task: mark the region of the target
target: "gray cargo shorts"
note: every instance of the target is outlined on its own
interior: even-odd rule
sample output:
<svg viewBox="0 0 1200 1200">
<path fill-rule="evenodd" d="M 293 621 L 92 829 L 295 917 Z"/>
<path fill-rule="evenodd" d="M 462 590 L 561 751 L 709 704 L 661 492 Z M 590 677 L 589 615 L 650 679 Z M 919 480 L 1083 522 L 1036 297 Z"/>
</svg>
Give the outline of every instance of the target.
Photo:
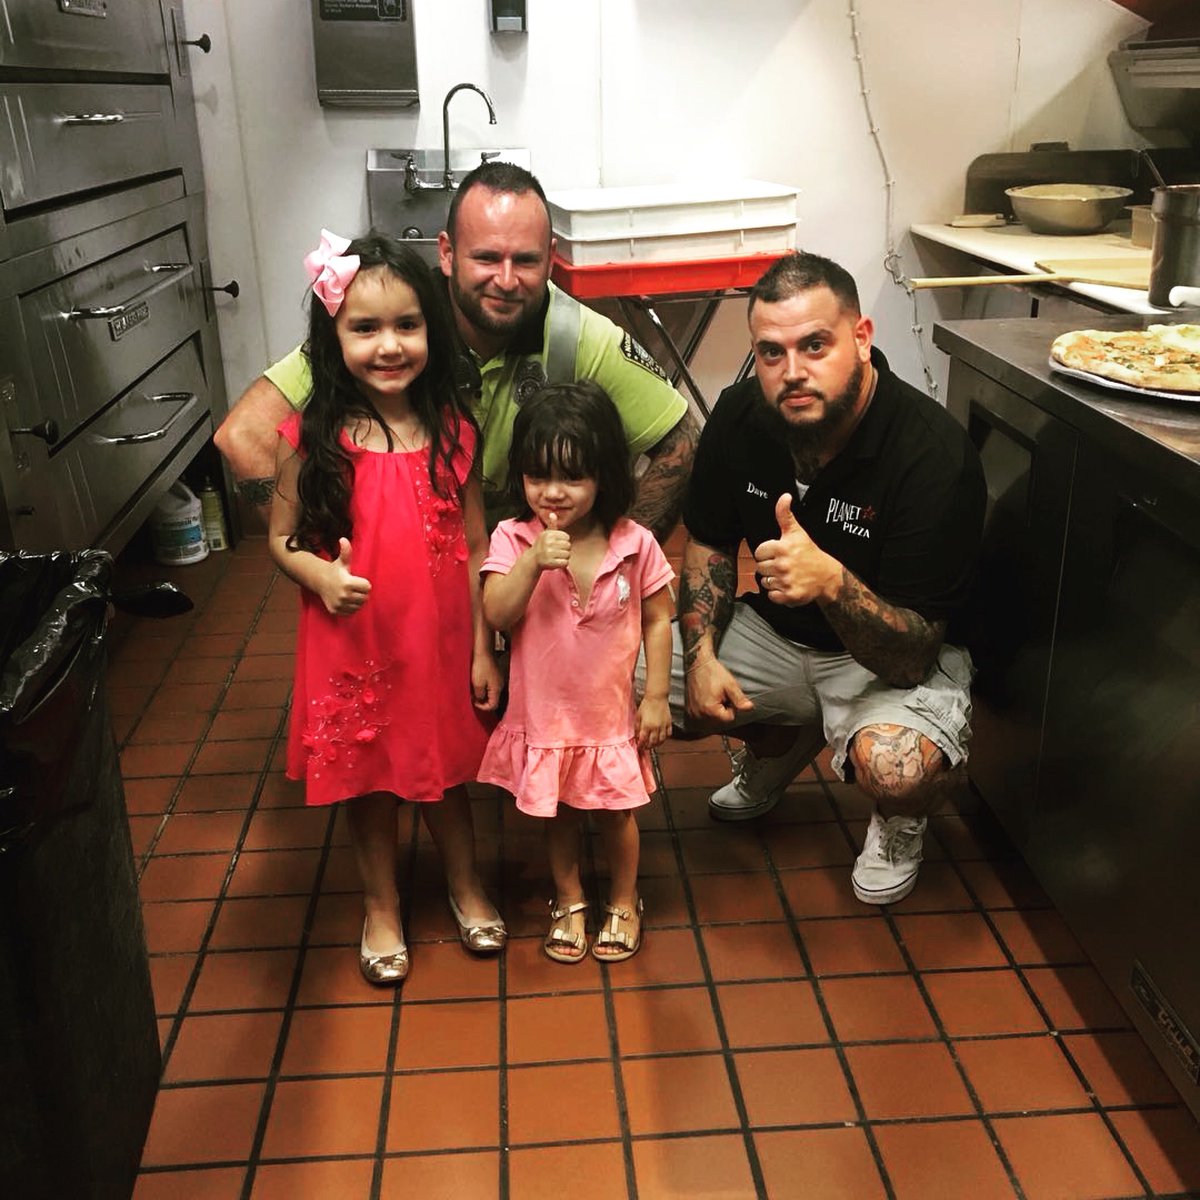
<svg viewBox="0 0 1200 1200">
<path fill-rule="evenodd" d="M 934 667 L 922 683 L 910 688 L 891 687 L 847 653 L 816 650 L 784 639 L 746 603 L 736 602 L 731 622 L 719 644 L 718 659 L 731 672 L 754 707 L 736 717 L 727 730 L 752 723 L 821 727 L 833 754 L 833 768 L 844 779 L 849 742 L 862 727 L 889 724 L 915 729 L 939 747 L 951 767 L 966 760 L 970 735 L 972 660 L 966 649 L 943 643 Z M 670 700 L 673 723 L 687 731 L 683 654 L 678 623 L 674 621 Z M 640 696 L 644 678 L 644 661 L 639 655 L 635 685 Z"/>
</svg>

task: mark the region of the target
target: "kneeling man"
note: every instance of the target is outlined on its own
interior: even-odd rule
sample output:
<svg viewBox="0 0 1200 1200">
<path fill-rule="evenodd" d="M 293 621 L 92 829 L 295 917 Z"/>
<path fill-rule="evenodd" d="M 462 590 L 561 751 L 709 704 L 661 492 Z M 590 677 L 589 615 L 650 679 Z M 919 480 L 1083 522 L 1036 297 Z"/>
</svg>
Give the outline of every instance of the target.
<svg viewBox="0 0 1200 1200">
<path fill-rule="evenodd" d="M 735 732 L 745 741 L 731 782 L 710 797 L 710 815 L 735 822 L 770 811 L 794 776 L 828 743 L 838 775 L 857 784 L 875 803 L 865 842 L 852 873 L 854 893 L 863 902 L 888 905 L 908 894 L 916 883 L 926 819 L 955 788 L 964 786 L 972 668 L 968 651 L 954 644 L 953 619 L 966 599 L 981 539 L 986 490 L 979 459 L 965 432 L 939 404 L 897 378 L 872 342 L 873 322 L 861 313 L 855 281 L 831 260 L 798 252 L 776 262 L 751 291 L 748 313 L 756 373 L 722 393 L 700 440 L 683 512 L 687 532 L 672 687 L 676 715 L 687 730 Z M 738 549 L 744 540 L 755 556 L 758 590 L 736 599 Z"/>
</svg>

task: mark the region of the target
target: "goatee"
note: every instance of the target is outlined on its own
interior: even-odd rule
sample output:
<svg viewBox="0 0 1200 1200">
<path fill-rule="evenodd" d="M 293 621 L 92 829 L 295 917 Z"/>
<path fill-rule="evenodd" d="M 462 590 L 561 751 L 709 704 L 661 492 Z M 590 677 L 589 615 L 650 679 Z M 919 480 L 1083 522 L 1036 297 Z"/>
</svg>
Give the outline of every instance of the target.
<svg viewBox="0 0 1200 1200">
<path fill-rule="evenodd" d="M 804 483 L 810 483 L 819 469 L 821 458 L 832 437 L 852 413 L 861 391 L 866 367 L 862 361 L 857 361 L 845 387 L 836 397 L 825 399 L 825 411 L 818 421 L 794 425 L 783 416 L 777 402 L 768 402 L 769 420 L 775 430 L 788 447 L 795 465 L 797 479 Z"/>
</svg>

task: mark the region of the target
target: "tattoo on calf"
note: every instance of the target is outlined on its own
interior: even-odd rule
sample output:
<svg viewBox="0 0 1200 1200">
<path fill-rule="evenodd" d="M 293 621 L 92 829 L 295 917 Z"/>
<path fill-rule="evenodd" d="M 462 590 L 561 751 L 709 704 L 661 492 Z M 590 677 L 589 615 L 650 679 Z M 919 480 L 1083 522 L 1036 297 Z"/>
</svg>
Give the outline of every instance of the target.
<svg viewBox="0 0 1200 1200">
<path fill-rule="evenodd" d="M 239 480 L 236 484 L 236 489 L 240 497 L 251 505 L 260 506 L 269 505 L 272 501 L 276 480 L 272 477 Z"/>
</svg>

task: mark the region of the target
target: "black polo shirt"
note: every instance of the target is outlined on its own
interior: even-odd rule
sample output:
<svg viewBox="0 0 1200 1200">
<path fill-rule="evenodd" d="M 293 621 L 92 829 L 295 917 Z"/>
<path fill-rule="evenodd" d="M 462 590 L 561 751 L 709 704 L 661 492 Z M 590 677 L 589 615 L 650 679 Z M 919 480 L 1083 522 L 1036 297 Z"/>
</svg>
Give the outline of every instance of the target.
<svg viewBox="0 0 1200 1200">
<path fill-rule="evenodd" d="M 846 447 L 820 471 L 801 501 L 794 500 L 798 491 L 790 452 L 773 423 L 755 377 L 724 389 L 703 431 L 682 514 L 690 536 L 707 546 L 734 547 L 745 541 L 752 551 L 762 542 L 780 536 L 773 509 L 784 491 L 793 495 L 793 512 L 815 543 L 850 570 L 883 599 L 933 620 L 949 619 L 948 640 L 955 641 L 954 617 L 966 601 L 980 542 L 987 497 L 979 456 L 961 426 L 935 401 L 896 377 L 878 348 L 870 352 L 878 377 L 873 399 Z M 816 649 L 839 650 L 844 646 L 816 603 L 793 607 L 777 605 L 758 590 L 743 597 L 781 636 Z"/>
</svg>

